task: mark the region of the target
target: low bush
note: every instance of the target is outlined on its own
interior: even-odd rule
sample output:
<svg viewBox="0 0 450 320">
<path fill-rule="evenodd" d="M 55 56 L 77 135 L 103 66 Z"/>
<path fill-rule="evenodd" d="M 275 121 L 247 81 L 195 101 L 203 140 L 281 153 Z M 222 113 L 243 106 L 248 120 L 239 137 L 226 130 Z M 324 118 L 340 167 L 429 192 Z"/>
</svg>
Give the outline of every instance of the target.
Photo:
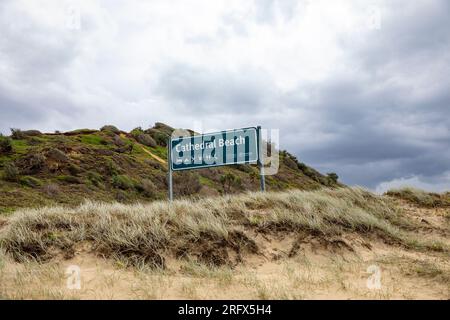
<svg viewBox="0 0 450 320">
<path fill-rule="evenodd" d="M 62 151 L 58 149 L 54 148 L 51 148 L 47 153 L 47 157 L 50 158 L 59 162 L 67 162 L 70 160 L 68 156 Z"/>
<path fill-rule="evenodd" d="M 231 173 L 226 173 L 220 177 L 220 181 L 222 185 L 223 189 L 223 190 L 225 193 L 229 193 L 233 188 L 237 188 L 241 187 L 241 178 Z"/>
<path fill-rule="evenodd" d="M 327 178 L 329 179 L 331 183 L 336 184 L 338 183 L 339 176 L 336 173 L 332 172 L 327 174 Z"/>
<path fill-rule="evenodd" d="M 126 143 L 119 137 L 121 136 L 115 135 L 114 134 L 113 141 L 114 145 L 119 146 L 117 147 L 122 147 L 126 145 Z"/>
<path fill-rule="evenodd" d="M 178 172 L 173 175 L 173 184 L 174 194 L 182 196 L 187 196 L 195 194 L 200 191 L 201 187 L 202 187 L 199 178 L 198 174 L 184 171 L 185 172 Z"/>
<path fill-rule="evenodd" d="M 116 175 L 112 177 L 111 183 L 113 186 L 114 187 L 119 189 L 126 190 L 132 189 L 135 187 L 135 183 L 132 179 L 125 175 Z"/>
<path fill-rule="evenodd" d="M 46 158 L 43 154 L 39 153 L 32 153 L 26 156 L 21 163 L 21 166 L 26 174 L 35 174 L 41 171 L 45 168 L 46 164 Z"/>
<path fill-rule="evenodd" d="M 116 127 L 112 125 L 107 125 L 103 126 L 100 130 L 104 132 L 108 132 L 108 133 L 110 132 L 116 134 L 120 134 L 120 130 Z"/>
<path fill-rule="evenodd" d="M 68 168 L 67 168 L 70 174 L 74 176 L 81 174 L 81 173 L 85 171 L 79 166 L 75 164 L 71 163 L 72 164 L 69 164 Z"/>
<path fill-rule="evenodd" d="M 0 136 L 0 154 L 7 154 L 12 152 L 13 151 L 13 147 L 12 143 L 11 138 L 7 137 L 4 137 L 1 133 Z"/>
<path fill-rule="evenodd" d="M 167 146 L 167 142 L 169 137 L 169 135 L 162 132 L 158 130 L 154 129 L 149 129 L 145 131 L 148 134 L 153 138 L 158 145 L 165 147 Z"/>
<path fill-rule="evenodd" d="M 149 135 L 144 133 L 141 133 L 135 137 L 136 141 L 137 141 L 142 144 L 149 147 L 156 147 L 157 145 L 156 141 Z"/>
<path fill-rule="evenodd" d="M 25 130 L 27 131 L 22 131 L 23 134 L 28 137 L 33 137 L 40 136 L 43 134 L 38 130 Z"/>
<path fill-rule="evenodd" d="M 157 192 L 157 188 L 155 185 L 152 181 L 148 179 L 145 179 L 143 180 L 135 186 L 137 190 L 147 197 L 149 198 L 153 198 L 156 196 Z"/>
<path fill-rule="evenodd" d="M 17 167 L 14 163 L 7 163 L 4 168 L 3 177 L 4 180 L 12 182 L 16 182 L 18 181 L 20 177 L 20 173 L 18 168 Z"/>
<path fill-rule="evenodd" d="M 115 163 L 112 159 L 108 159 L 105 164 L 104 166 L 105 172 L 108 175 L 113 176 L 117 175 L 120 171 L 120 169 Z"/>
<path fill-rule="evenodd" d="M 61 189 L 60 189 L 59 185 L 52 183 L 50 184 L 45 185 L 42 189 L 45 194 L 50 197 L 54 197 L 58 195 L 60 193 Z"/>
<path fill-rule="evenodd" d="M 68 184 L 82 184 L 83 182 L 80 178 L 73 176 L 63 175 L 55 177 L 57 180 Z"/>
<path fill-rule="evenodd" d="M 25 176 L 20 178 L 20 183 L 25 186 L 33 188 L 36 188 L 42 185 L 42 182 L 38 179 L 34 177 L 29 176 Z"/>
<path fill-rule="evenodd" d="M 22 130 L 14 128 L 11 128 L 11 138 L 15 140 L 19 140 L 27 138 L 26 137 L 26 136 L 22 131 Z"/>
<path fill-rule="evenodd" d="M 94 171 L 89 171 L 87 175 L 88 179 L 94 186 L 98 187 L 102 186 L 103 177 L 98 173 Z"/>
</svg>

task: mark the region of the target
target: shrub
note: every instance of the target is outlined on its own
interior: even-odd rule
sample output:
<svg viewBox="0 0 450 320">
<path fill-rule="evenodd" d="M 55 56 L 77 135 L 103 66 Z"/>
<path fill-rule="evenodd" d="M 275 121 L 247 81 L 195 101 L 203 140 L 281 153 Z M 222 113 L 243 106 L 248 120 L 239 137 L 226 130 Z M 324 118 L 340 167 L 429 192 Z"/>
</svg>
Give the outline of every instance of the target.
<svg viewBox="0 0 450 320">
<path fill-rule="evenodd" d="M 198 192 L 202 187 L 200 182 L 199 177 L 196 173 L 188 172 L 177 172 L 173 177 L 174 185 L 173 183 L 174 193 L 182 196 L 186 196 L 194 194 Z"/>
<path fill-rule="evenodd" d="M 13 150 L 13 148 L 11 138 L 7 137 L 4 137 L 4 136 L 0 134 L 0 153 L 7 154 L 7 153 L 11 153 Z"/>
<path fill-rule="evenodd" d="M 155 169 L 163 170 L 164 168 L 163 164 L 155 160 L 148 158 L 144 160 L 144 163 L 149 166 Z"/>
<path fill-rule="evenodd" d="M 105 166 L 105 170 L 107 175 L 114 176 L 118 174 L 120 170 L 119 169 L 119 168 L 115 163 L 113 160 L 109 159 L 106 162 Z"/>
<path fill-rule="evenodd" d="M 156 122 L 153 128 L 156 129 L 161 132 L 167 135 L 168 136 L 170 136 L 174 130 L 173 128 L 163 123 L 157 122 Z"/>
<path fill-rule="evenodd" d="M 240 187 L 241 185 L 241 178 L 237 176 L 232 173 L 226 173 L 220 177 L 220 181 L 222 185 L 224 193 L 225 192 L 230 192 L 233 187 Z"/>
<path fill-rule="evenodd" d="M 54 160 L 61 162 L 68 162 L 69 160 L 68 156 L 62 151 L 58 149 L 50 149 L 47 154 L 48 157 Z"/>
<path fill-rule="evenodd" d="M 30 173 L 36 173 L 40 171 L 45 165 L 46 158 L 43 154 L 39 153 L 35 153 L 37 154 L 32 154 L 28 159 L 28 161 L 27 168 Z"/>
<path fill-rule="evenodd" d="M 48 195 L 48 196 L 53 197 L 59 194 L 60 192 L 60 187 L 56 184 L 52 184 L 54 183 L 46 185 L 43 188 L 43 192 Z"/>
<path fill-rule="evenodd" d="M 141 127 L 136 127 L 138 128 L 134 128 L 130 133 L 132 136 L 136 138 L 138 135 L 144 133 L 144 132 Z"/>
<path fill-rule="evenodd" d="M 42 141 L 35 137 L 31 137 L 28 141 L 28 144 L 34 146 L 38 145 L 42 143 Z"/>
<path fill-rule="evenodd" d="M 307 168 L 306 164 L 299 162 L 297 165 L 299 170 L 300 170 L 304 172 L 306 169 L 307 171 L 308 166 Z"/>
<path fill-rule="evenodd" d="M 23 135 L 29 137 L 41 136 L 43 134 L 38 130 L 25 130 L 27 131 L 22 131 Z"/>
<path fill-rule="evenodd" d="M 83 169 L 77 165 L 71 163 L 70 165 L 69 163 L 68 169 L 69 173 L 74 176 L 79 174 L 83 172 Z"/>
<path fill-rule="evenodd" d="M 15 140 L 18 140 L 25 139 L 26 136 L 25 135 L 20 129 L 12 128 L 11 129 L 11 138 Z"/>
<path fill-rule="evenodd" d="M 121 136 L 115 135 L 113 138 L 113 142 L 116 146 L 121 147 L 125 146 L 127 144 L 119 137 Z"/>
<path fill-rule="evenodd" d="M 117 148 L 113 151 L 120 153 L 127 153 L 131 154 L 132 153 L 134 148 L 134 144 L 130 143 L 131 144 L 128 144 L 122 147 Z"/>
<path fill-rule="evenodd" d="M 283 160 L 284 164 L 288 167 L 295 170 L 296 169 L 298 169 L 298 166 L 295 160 L 290 156 L 286 156 Z"/>
<path fill-rule="evenodd" d="M 125 175 L 114 175 L 111 182 L 113 186 L 113 187 L 124 190 L 133 189 L 135 185 L 135 183 L 132 179 Z"/>
<path fill-rule="evenodd" d="M 98 173 L 94 171 L 89 171 L 87 176 L 89 181 L 93 184 L 93 185 L 98 187 L 102 185 L 102 176 Z"/>
<path fill-rule="evenodd" d="M 140 192 L 147 197 L 151 198 L 155 197 L 155 196 L 157 192 L 157 188 L 154 183 L 150 180 L 146 179 L 144 179 L 140 184 L 136 185 L 136 189 Z"/>
<path fill-rule="evenodd" d="M 328 173 L 327 176 L 330 181 L 335 184 L 338 182 L 338 178 L 339 178 L 337 174 L 333 172 L 332 173 Z"/>
<path fill-rule="evenodd" d="M 82 184 L 82 181 L 78 178 L 73 176 L 61 175 L 63 176 L 58 176 L 57 179 L 58 180 L 65 183 L 72 184 Z"/>
<path fill-rule="evenodd" d="M 149 129 L 145 131 L 148 134 L 153 138 L 158 145 L 163 146 L 167 146 L 167 142 L 169 135 L 155 129 Z"/>
<path fill-rule="evenodd" d="M 106 132 L 113 132 L 111 133 L 119 134 L 120 132 L 120 130 L 116 127 L 112 125 L 107 125 L 103 126 L 100 130 Z"/>
<path fill-rule="evenodd" d="M 5 165 L 4 170 L 3 176 L 4 180 L 13 182 L 17 182 L 19 180 L 20 174 L 19 170 L 14 163 L 9 163 Z"/>
<path fill-rule="evenodd" d="M 126 202 L 128 200 L 128 196 L 127 195 L 124 191 L 120 190 L 115 194 L 115 197 L 116 201 L 121 202 Z"/>
<path fill-rule="evenodd" d="M 239 164 L 235 166 L 237 170 L 250 174 L 254 172 L 254 170 L 252 166 L 251 165 Z"/>
<path fill-rule="evenodd" d="M 144 133 L 138 134 L 135 138 L 138 142 L 146 146 L 151 147 L 156 147 L 157 145 L 156 141 L 149 135 Z"/>
<path fill-rule="evenodd" d="M 25 176 L 21 178 L 20 179 L 20 183 L 25 186 L 29 187 L 34 188 L 41 186 L 42 183 L 41 182 L 39 179 L 29 176 Z"/>
<path fill-rule="evenodd" d="M 254 181 L 256 181 L 260 179 L 260 176 L 258 172 L 256 171 L 252 171 L 249 175 L 251 180 Z"/>
</svg>

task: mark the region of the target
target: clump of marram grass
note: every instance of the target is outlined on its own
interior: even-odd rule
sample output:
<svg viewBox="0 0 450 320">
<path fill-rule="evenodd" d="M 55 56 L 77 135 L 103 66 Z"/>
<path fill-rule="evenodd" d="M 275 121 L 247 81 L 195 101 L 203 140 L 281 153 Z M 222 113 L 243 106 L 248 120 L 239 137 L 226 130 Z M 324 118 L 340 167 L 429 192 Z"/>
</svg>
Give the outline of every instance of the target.
<svg viewBox="0 0 450 320">
<path fill-rule="evenodd" d="M 447 250 L 441 246 L 424 244 L 402 228 L 402 217 L 381 197 L 359 188 L 341 188 L 312 191 L 298 191 L 256 193 L 192 200 L 183 199 L 172 202 L 159 201 L 148 204 L 134 204 L 130 205 L 99 203 L 88 201 L 76 208 L 54 207 L 19 211 L 13 216 L 1 241 L 2 247 L 17 261 L 35 260 L 45 261 L 63 253 L 66 258 L 73 256 L 78 243 L 87 242 L 91 244 L 92 251 L 100 255 L 117 259 L 128 265 L 147 265 L 160 268 L 165 268 L 165 258 L 168 254 L 191 259 L 209 265 L 233 265 L 242 260 L 242 253 L 258 254 L 259 248 L 244 231 L 250 229 L 260 232 L 277 232 L 281 230 L 306 232 L 324 239 L 346 232 L 355 232 L 365 235 L 376 235 L 390 242 L 411 247 L 424 247 L 432 249 Z"/>
<path fill-rule="evenodd" d="M 413 204 L 423 207 L 450 207 L 450 194 L 446 193 L 440 194 L 427 192 L 419 189 L 408 187 L 398 189 L 393 189 L 386 192 L 386 195 L 402 199 L 407 201 Z"/>
</svg>

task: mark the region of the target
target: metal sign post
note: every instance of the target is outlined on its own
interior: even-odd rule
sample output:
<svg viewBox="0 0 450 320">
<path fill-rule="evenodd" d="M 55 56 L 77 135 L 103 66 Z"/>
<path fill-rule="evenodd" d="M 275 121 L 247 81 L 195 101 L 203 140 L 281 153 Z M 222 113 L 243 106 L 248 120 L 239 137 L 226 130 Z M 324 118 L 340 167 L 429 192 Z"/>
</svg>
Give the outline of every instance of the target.
<svg viewBox="0 0 450 320">
<path fill-rule="evenodd" d="M 169 197 L 169 201 L 172 202 L 173 200 L 173 180 L 172 176 L 171 153 L 171 139 L 169 136 L 167 144 L 168 153 L 167 157 L 168 161 L 168 175 Z"/>
<path fill-rule="evenodd" d="M 261 126 L 257 126 L 258 138 L 258 165 L 260 172 L 260 186 L 261 192 L 265 192 L 265 184 L 264 165 L 264 161 L 263 142 L 261 132 Z"/>
</svg>

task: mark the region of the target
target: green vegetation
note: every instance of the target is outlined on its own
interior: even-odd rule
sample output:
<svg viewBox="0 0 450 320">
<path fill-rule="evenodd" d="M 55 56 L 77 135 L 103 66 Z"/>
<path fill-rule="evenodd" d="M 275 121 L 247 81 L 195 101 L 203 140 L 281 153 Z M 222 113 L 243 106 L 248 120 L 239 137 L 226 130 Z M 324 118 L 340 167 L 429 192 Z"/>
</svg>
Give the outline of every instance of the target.
<svg viewBox="0 0 450 320">
<path fill-rule="evenodd" d="M 112 177 L 112 185 L 116 188 L 123 189 L 121 190 L 126 190 L 133 189 L 135 185 L 135 182 L 127 176 L 125 175 L 116 175 Z"/>
<path fill-rule="evenodd" d="M 26 137 L 26 136 L 20 129 L 12 128 L 11 129 L 11 138 L 15 140 L 19 140 L 27 138 Z"/>
<path fill-rule="evenodd" d="M 333 183 L 337 184 L 338 182 L 338 178 L 339 178 L 337 174 L 333 172 L 332 173 L 328 173 L 327 176 L 329 180 Z"/>
<path fill-rule="evenodd" d="M 71 184 L 81 184 L 83 183 L 82 180 L 77 177 L 72 176 L 68 175 L 60 175 L 62 176 L 57 176 L 56 179 L 61 182 Z"/>
<path fill-rule="evenodd" d="M 241 187 L 242 182 L 241 181 L 240 177 L 235 175 L 232 173 L 226 173 L 220 177 L 220 181 L 222 185 L 223 190 L 225 193 L 229 193 L 232 189 L 233 187 L 237 187 L 237 188 Z"/>
<path fill-rule="evenodd" d="M 82 135 L 81 138 L 81 142 L 85 144 L 87 144 L 99 146 L 108 144 L 108 142 L 101 136 L 94 134 L 90 134 L 88 135 Z"/>
<path fill-rule="evenodd" d="M 167 164 L 165 160 L 167 156 L 166 141 L 174 129 L 162 123 L 157 123 L 149 129 L 137 128 L 128 134 L 111 125 L 106 125 L 99 130 L 85 129 L 47 134 L 34 130 L 24 130 L 14 129 L 10 137 L 0 136 L 0 177 L 2 181 L 0 196 L 0 212 L 9 212 L 14 209 L 54 204 L 79 205 L 86 199 L 111 202 L 117 200 L 127 203 L 155 200 L 165 197 L 167 193 Z M 228 193 L 232 194 L 246 190 L 254 191 L 259 189 L 259 179 L 257 167 L 253 165 L 240 165 L 236 166 L 206 169 L 192 172 L 174 172 L 174 197 L 196 197 L 199 193 L 208 194 Z M 340 185 L 305 165 L 301 166 L 293 156 L 283 151 L 280 159 L 288 158 L 292 161 L 289 168 L 282 160 L 278 174 L 272 177 L 267 177 L 267 189 L 275 191 L 290 188 L 313 190 L 324 186 L 339 187 Z"/>
<path fill-rule="evenodd" d="M 104 132 L 118 134 L 120 134 L 120 130 L 116 127 L 112 125 L 106 125 L 104 126 L 100 129 L 100 130 Z"/>
<path fill-rule="evenodd" d="M 26 140 L 12 140 L 12 146 L 15 154 L 20 154 L 18 155 L 24 154 L 27 152 L 29 147 Z"/>
<path fill-rule="evenodd" d="M 12 143 L 11 138 L 7 137 L 4 137 L 1 133 L 0 136 L 0 154 L 8 154 L 12 152 L 13 151 L 13 147 Z"/>
<path fill-rule="evenodd" d="M 25 186 L 29 187 L 34 188 L 38 187 L 42 185 L 42 182 L 38 179 L 34 177 L 29 176 L 25 176 L 20 178 L 20 183 Z"/>
<path fill-rule="evenodd" d="M 19 180 L 20 174 L 19 169 L 12 163 L 8 163 L 4 168 L 3 175 L 3 179 L 7 181 L 13 182 L 17 182 Z"/>
<path fill-rule="evenodd" d="M 103 186 L 102 183 L 103 179 L 101 175 L 97 172 L 93 171 L 89 171 L 87 174 L 87 177 L 88 179 L 94 186 L 99 187 Z"/>
</svg>

